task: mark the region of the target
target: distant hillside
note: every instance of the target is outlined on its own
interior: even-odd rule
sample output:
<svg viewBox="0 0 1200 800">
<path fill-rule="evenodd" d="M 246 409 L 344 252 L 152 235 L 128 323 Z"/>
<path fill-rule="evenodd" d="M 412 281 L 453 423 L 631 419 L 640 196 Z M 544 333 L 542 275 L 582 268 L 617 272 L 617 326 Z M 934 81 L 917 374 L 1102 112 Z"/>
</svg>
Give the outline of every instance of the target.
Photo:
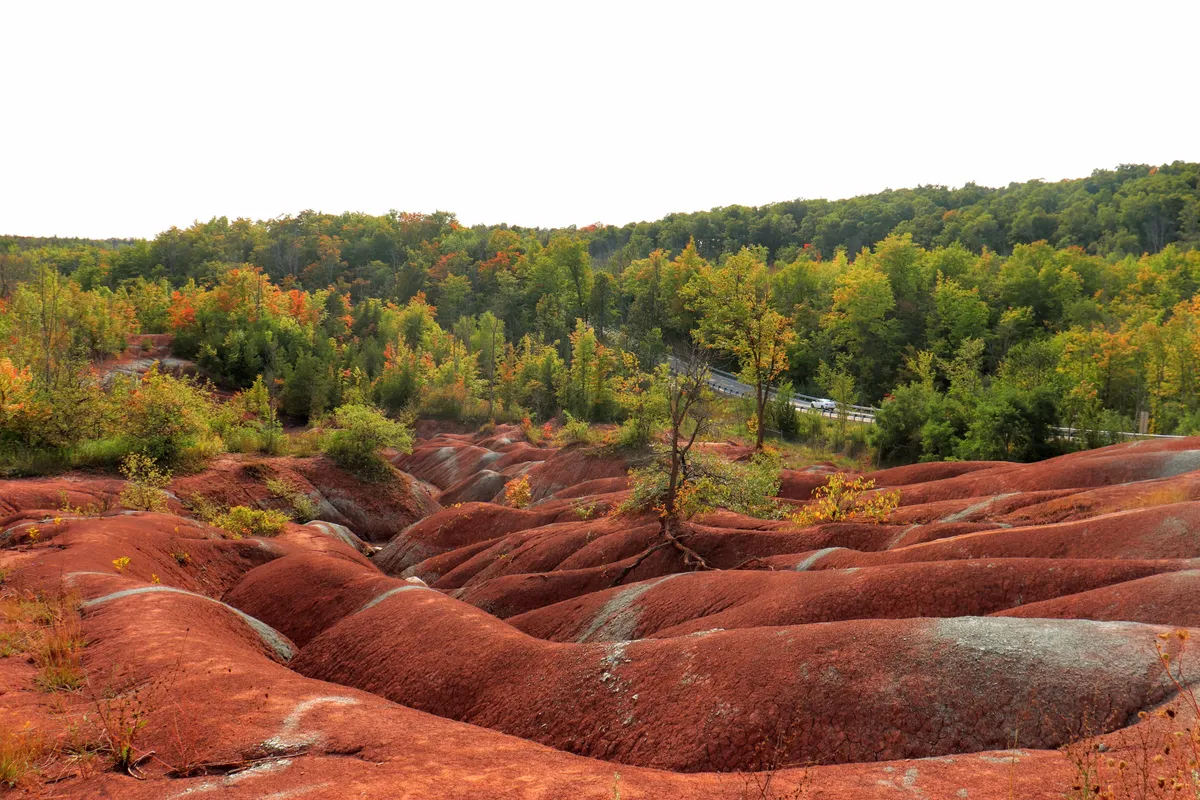
<svg viewBox="0 0 1200 800">
<path fill-rule="evenodd" d="M 658 221 L 589 228 L 593 258 L 641 259 L 657 248 L 680 250 L 693 236 L 702 255 L 709 259 L 751 244 L 765 246 L 773 259 L 789 261 L 806 245 L 828 258 L 841 246 L 854 253 L 893 234 L 911 233 L 915 243 L 927 248 L 960 243 L 978 253 L 984 248 L 1008 255 L 1014 246 L 1044 240 L 1057 247 L 1079 246 L 1097 255 L 1155 253 L 1174 241 L 1194 246 L 1200 241 L 1200 163 L 1175 162 L 1165 166 L 1123 165 L 1113 170 L 1095 170 L 1090 177 L 1053 183 L 1033 180 L 993 189 L 970 183 L 956 190 L 939 185 L 893 190 L 842 200 L 794 200 L 757 207 L 729 206 L 705 212 L 669 215 Z"/>
</svg>

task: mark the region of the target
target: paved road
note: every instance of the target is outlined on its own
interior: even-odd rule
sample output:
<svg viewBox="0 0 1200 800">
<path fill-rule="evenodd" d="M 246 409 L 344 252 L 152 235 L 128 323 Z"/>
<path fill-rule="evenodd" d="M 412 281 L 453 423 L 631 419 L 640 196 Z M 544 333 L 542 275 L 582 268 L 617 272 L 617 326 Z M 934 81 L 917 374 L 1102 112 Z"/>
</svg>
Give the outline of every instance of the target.
<svg viewBox="0 0 1200 800">
<path fill-rule="evenodd" d="M 709 386 L 719 393 L 737 397 L 751 397 L 754 393 L 753 387 L 742 382 L 730 373 L 710 368 Z M 792 401 L 793 407 L 807 412 L 816 413 L 829 418 L 836 418 L 839 414 L 834 410 L 820 410 L 812 407 L 812 402 L 821 398 L 797 394 Z M 874 423 L 875 408 L 866 406 L 851 406 L 848 418 L 855 421 L 866 423 Z M 672 357 L 669 361 L 673 369 L 676 365 L 676 360 Z M 772 389 L 771 396 L 775 395 Z"/>
<path fill-rule="evenodd" d="M 739 381 L 733 374 L 710 368 L 710 377 L 708 383 L 714 390 L 722 394 L 739 397 L 748 397 L 753 395 L 753 387 Z M 829 418 L 837 418 L 837 412 L 832 410 L 819 410 L 812 407 L 811 402 L 819 398 L 805 395 L 796 395 L 791 404 L 798 409 L 811 413 L 817 413 Z M 876 408 L 867 406 L 850 406 L 849 419 L 868 424 L 874 424 Z M 1163 439 L 1173 439 L 1186 438 L 1181 436 L 1156 434 L 1139 434 L 1131 432 L 1120 432 L 1119 436 L 1126 439 L 1150 438 Z M 1079 434 L 1074 429 L 1064 428 L 1055 428 L 1056 433 L 1066 438 L 1074 439 Z M 677 361 L 672 357 L 669 360 L 673 369 Z"/>
</svg>

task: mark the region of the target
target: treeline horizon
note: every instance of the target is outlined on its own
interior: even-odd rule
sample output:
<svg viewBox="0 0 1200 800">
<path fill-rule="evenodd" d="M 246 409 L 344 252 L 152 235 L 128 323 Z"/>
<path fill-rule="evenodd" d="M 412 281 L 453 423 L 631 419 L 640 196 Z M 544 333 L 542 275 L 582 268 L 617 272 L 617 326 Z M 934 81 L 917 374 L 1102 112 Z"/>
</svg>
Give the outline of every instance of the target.
<svg viewBox="0 0 1200 800">
<path fill-rule="evenodd" d="M 465 225 L 473 229 L 510 229 L 549 236 L 561 232 L 588 232 L 594 260 L 619 253 L 633 242 L 632 256 L 650 240 L 654 249 L 681 249 L 687 242 L 680 229 L 684 228 L 707 259 L 717 254 L 713 242 L 721 240 L 733 246 L 764 246 L 773 259 L 790 255 L 786 248 L 810 246 L 827 257 L 839 246 L 853 252 L 893 234 L 912 233 L 916 243 L 926 248 L 958 242 L 978 253 L 983 247 L 1007 255 L 1014 245 L 1044 240 L 1057 247 L 1078 246 L 1098 255 L 1154 253 L 1173 242 L 1200 242 L 1200 207 L 1197 202 L 1196 163 L 1177 161 L 1165 165 L 1123 164 L 1113 169 L 1095 169 L 1089 177 L 1046 182 L 1041 179 L 1012 182 L 1002 187 L 989 187 L 969 182 L 958 188 L 934 184 L 876 192 L 837 200 L 799 198 L 753 206 L 733 204 L 702 211 L 669 213 L 660 219 L 614 224 L 600 222 L 556 227 L 502 222 Z M 0 235 L 0 244 L 18 248 L 86 246 L 114 250 L 148 240 L 143 237 L 28 236 L 12 233 Z M 288 218 L 370 216 L 359 212 L 327 213 L 309 210 L 253 222 L 260 225 Z M 419 216 L 456 215 L 440 210 Z M 197 218 L 190 227 L 206 224 Z M 229 217 L 212 217 L 212 223 Z"/>
<path fill-rule="evenodd" d="M 54 391 L 53 364 L 112 356 L 130 333 L 174 333 L 176 354 L 193 359 L 224 389 L 245 390 L 261 375 L 274 403 L 289 416 L 316 419 L 352 395 L 397 413 L 417 402 L 428 413 L 547 418 L 566 409 L 585 421 L 621 420 L 628 411 L 619 399 L 619 384 L 653 374 L 670 348 L 704 340 L 719 364 L 739 371 L 753 385 L 780 383 L 840 401 L 883 404 L 873 439 L 884 459 L 1037 458 L 1054 453 L 1053 425 L 1100 431 L 1134 430 L 1139 413 L 1148 412 L 1152 433 L 1200 433 L 1200 248 L 1200 164 L 1179 162 L 1161 167 L 1127 165 L 1073 181 L 1020 183 L 1002 189 L 922 187 L 836 201 L 804 201 L 672 215 L 652 223 L 548 230 L 460 225 L 452 213 L 302 214 L 260 222 L 219 218 L 118 246 L 0 237 L 0 353 L 34 393 Z M 762 403 L 751 411 L 754 426 L 772 423 Z"/>
</svg>

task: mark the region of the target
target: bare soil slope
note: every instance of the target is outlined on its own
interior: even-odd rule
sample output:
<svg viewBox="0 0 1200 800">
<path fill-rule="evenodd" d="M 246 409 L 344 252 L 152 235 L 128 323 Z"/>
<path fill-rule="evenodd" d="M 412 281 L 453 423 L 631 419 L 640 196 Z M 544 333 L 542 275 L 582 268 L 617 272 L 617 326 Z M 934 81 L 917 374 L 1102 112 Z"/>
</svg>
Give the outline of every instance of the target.
<svg viewBox="0 0 1200 800">
<path fill-rule="evenodd" d="M 121 481 L 84 475 L 0 483 L 0 558 L 9 626 L 36 595 L 78 602 L 83 683 L 75 692 L 42 692 L 35 651 L 0 658 L 0 726 L 39 734 L 46 750 L 17 788 L 32 797 L 183 797 L 660 798 L 1062 798 L 1076 771 L 1061 750 L 1087 722 L 1117 758 L 1164 722 L 1138 715 L 1173 699 L 1155 647 L 1159 634 L 1200 624 L 1200 439 L 1127 444 L 1030 465 L 979 463 L 919 465 L 874 473 L 879 486 L 899 489 L 902 504 L 886 524 L 842 523 L 809 527 L 718 512 L 687 523 L 687 543 L 714 569 L 699 571 L 662 540 L 656 518 L 610 515 L 626 495 L 629 458 L 605 449 L 536 447 L 509 425 L 476 436 L 428 424 L 413 453 L 391 459 L 404 473 L 386 486 L 362 484 L 321 459 L 221 459 L 203 474 L 176 480 L 167 513 L 121 511 Z M 234 539 L 188 516 L 187 500 L 285 508 L 267 479 L 310 496 L 319 518 L 268 539 Z M 133 719 L 137 778 L 114 768 L 96 720 Z M 801 504 L 833 473 L 828 464 L 785 474 L 781 497 Z M 526 475 L 535 501 L 523 510 L 502 505 L 506 482 Z M 78 759 L 82 739 L 96 755 Z"/>
</svg>

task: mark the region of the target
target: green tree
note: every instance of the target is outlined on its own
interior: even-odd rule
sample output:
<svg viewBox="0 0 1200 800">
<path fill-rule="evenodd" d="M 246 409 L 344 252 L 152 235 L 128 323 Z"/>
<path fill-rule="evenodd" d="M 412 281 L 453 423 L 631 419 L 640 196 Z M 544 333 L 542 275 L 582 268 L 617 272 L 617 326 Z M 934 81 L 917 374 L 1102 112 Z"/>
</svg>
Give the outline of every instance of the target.
<svg viewBox="0 0 1200 800">
<path fill-rule="evenodd" d="M 482 377 L 487 383 L 488 415 L 490 419 L 495 420 L 495 405 L 497 377 L 504 351 L 504 323 L 488 310 L 479 319 L 471 338 L 471 349 L 477 353 Z"/>
<path fill-rule="evenodd" d="M 744 249 L 715 269 L 707 268 L 698 273 L 691 286 L 695 307 L 702 314 L 697 334 L 699 340 L 709 347 L 730 353 L 738 360 L 741 379 L 753 387 L 755 404 L 756 450 L 763 447 L 765 413 L 772 382 L 788 368 L 788 348 L 795 337 L 791 319 L 778 312 L 774 306 L 771 283 L 761 253 Z"/>
<path fill-rule="evenodd" d="M 877 396 L 887 384 L 894 368 L 896 327 L 890 315 L 896 304 L 888 277 L 876 268 L 857 263 L 837 278 L 831 308 L 821 319 L 820 324 L 828 336 L 835 351 L 847 357 L 849 367 L 859 384 L 865 387 L 870 394 Z"/>
<path fill-rule="evenodd" d="M 613 388 L 611 384 L 611 375 L 614 367 L 612 353 L 598 341 L 593 329 L 580 318 L 570 338 L 572 356 L 562 399 L 563 406 L 577 418 L 587 421 L 593 421 L 605 418 L 611 414 L 613 399 Z"/>
<path fill-rule="evenodd" d="M 818 374 L 818 381 L 827 391 L 831 399 L 835 400 L 838 425 L 838 444 L 844 441 L 846 437 L 848 422 L 856 396 L 855 378 L 840 364 L 836 367 L 831 367 L 827 363 L 821 362 Z"/>
<path fill-rule="evenodd" d="M 390 447 L 404 453 L 411 451 L 412 439 L 411 432 L 403 424 L 390 420 L 378 410 L 368 406 L 351 404 L 338 407 L 333 415 L 334 430 L 329 433 L 324 444 L 325 453 L 340 466 L 372 480 L 381 480 L 393 474 L 391 466 L 380 453 L 382 449 Z"/>
<path fill-rule="evenodd" d="M 986 303 L 979 298 L 977 289 L 965 290 L 956 281 L 939 277 L 933 296 L 933 311 L 928 322 L 930 348 L 939 355 L 946 357 L 953 353 L 964 340 L 973 338 L 980 339 L 987 335 L 990 311 Z"/>
</svg>

